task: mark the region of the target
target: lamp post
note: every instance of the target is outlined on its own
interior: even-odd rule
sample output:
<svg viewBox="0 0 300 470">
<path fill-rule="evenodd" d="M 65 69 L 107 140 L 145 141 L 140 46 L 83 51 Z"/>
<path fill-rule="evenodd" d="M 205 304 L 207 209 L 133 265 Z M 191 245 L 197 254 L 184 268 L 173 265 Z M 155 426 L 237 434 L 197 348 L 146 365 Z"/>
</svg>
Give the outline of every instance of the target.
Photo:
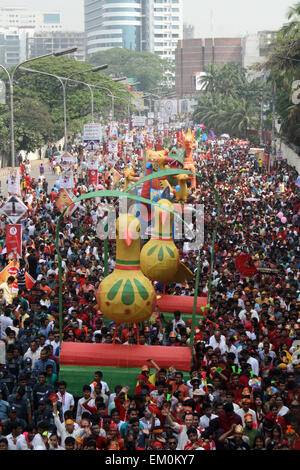
<svg viewBox="0 0 300 470">
<path fill-rule="evenodd" d="M 10 74 L 4 66 L 0 65 L 0 67 L 6 74 L 8 78 L 9 83 L 10 95 L 10 120 L 11 142 L 11 164 L 13 169 L 15 166 L 15 149 L 14 126 L 14 77 L 17 70 L 23 68 L 21 67 L 29 62 L 38 60 L 43 58 L 50 57 L 57 57 L 71 53 L 75 52 L 77 49 L 76 47 L 74 48 L 65 50 L 53 53 L 51 53 L 29 59 L 15 66 Z"/>
<path fill-rule="evenodd" d="M 67 79 L 54 74 L 23 67 L 19 67 L 21 71 L 31 73 L 35 73 L 51 77 L 57 79 L 60 83 L 62 87 L 63 93 L 63 103 L 64 123 L 64 149 L 66 152 L 67 148 L 67 127 L 66 106 L 66 89 Z"/>
<path fill-rule="evenodd" d="M 64 149 L 66 152 L 67 148 L 67 120 L 66 97 L 66 89 L 68 82 L 71 82 L 84 85 L 88 87 L 90 91 L 91 97 L 91 106 L 92 122 L 94 122 L 94 88 L 106 90 L 110 95 L 112 99 L 112 113 L 114 116 L 114 101 L 115 97 L 112 93 L 111 90 L 105 87 L 100 87 L 96 85 L 87 83 L 82 81 L 76 80 L 66 77 L 62 77 L 51 73 L 23 67 L 19 67 L 21 71 L 31 73 L 35 73 L 51 77 L 57 79 L 60 83 L 62 87 L 63 93 L 63 102 L 64 124 L 64 142 L 65 140 Z"/>
</svg>

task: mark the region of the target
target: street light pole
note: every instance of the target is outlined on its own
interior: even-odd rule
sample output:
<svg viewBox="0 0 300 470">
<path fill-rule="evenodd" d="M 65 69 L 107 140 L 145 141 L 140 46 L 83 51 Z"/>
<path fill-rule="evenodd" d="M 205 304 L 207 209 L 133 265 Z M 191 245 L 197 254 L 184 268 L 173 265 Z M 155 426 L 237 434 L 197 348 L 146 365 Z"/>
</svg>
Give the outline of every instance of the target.
<svg viewBox="0 0 300 470">
<path fill-rule="evenodd" d="M 67 120 L 66 99 L 66 88 L 67 80 L 69 79 L 65 79 L 57 75 L 46 72 L 41 71 L 27 68 L 23 67 L 20 67 L 20 70 L 25 72 L 34 73 L 35 73 L 52 77 L 58 80 L 60 83 L 62 87 L 63 93 L 63 103 L 64 123 L 64 149 L 66 152 L 67 148 Z"/>
<path fill-rule="evenodd" d="M 4 66 L 0 66 L 2 70 L 4 70 L 8 77 L 9 82 L 10 96 L 10 119 L 11 141 L 11 164 L 13 169 L 15 166 L 15 149 L 14 126 L 14 77 L 17 70 L 22 68 L 22 66 L 30 62 L 38 60 L 43 58 L 50 57 L 57 57 L 74 52 L 78 49 L 77 48 L 69 49 L 53 53 L 51 53 L 29 59 L 15 66 L 11 74 L 8 71 Z"/>
</svg>

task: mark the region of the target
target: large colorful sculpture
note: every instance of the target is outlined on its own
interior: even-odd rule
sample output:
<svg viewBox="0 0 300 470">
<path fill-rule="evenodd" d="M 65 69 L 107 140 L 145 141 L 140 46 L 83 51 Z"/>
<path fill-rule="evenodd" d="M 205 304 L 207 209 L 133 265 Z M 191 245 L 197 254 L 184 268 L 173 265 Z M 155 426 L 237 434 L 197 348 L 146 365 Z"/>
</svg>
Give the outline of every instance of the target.
<svg viewBox="0 0 300 470">
<path fill-rule="evenodd" d="M 174 242 L 172 234 L 173 219 L 173 215 L 164 208 L 173 210 L 173 205 L 168 199 L 161 199 L 158 203 L 160 207 L 156 206 L 154 211 L 155 221 L 154 230 L 149 241 L 142 247 L 140 258 L 141 268 L 146 277 L 154 281 L 159 281 L 164 283 L 169 282 L 182 282 L 193 279 L 193 274 L 184 264 L 180 262 L 178 250 Z"/>
<path fill-rule="evenodd" d="M 140 223 L 138 219 L 132 215 L 128 214 L 123 214 L 117 219 L 116 226 L 116 262 L 114 271 L 101 282 L 96 295 L 97 301 L 101 311 L 111 320 L 117 323 L 127 322 L 130 323 L 137 323 L 145 320 L 151 316 L 155 305 L 156 299 L 155 291 L 151 283 L 142 272 L 140 266 Z"/>
<path fill-rule="evenodd" d="M 183 150 L 185 150 L 184 167 L 184 169 L 192 171 L 196 174 L 196 170 L 193 159 L 193 149 L 195 145 L 195 132 L 191 132 L 190 128 L 187 133 L 182 132 L 181 141 Z M 196 175 L 192 175 L 194 176 L 191 176 L 191 184 L 193 188 L 196 188 Z"/>
</svg>

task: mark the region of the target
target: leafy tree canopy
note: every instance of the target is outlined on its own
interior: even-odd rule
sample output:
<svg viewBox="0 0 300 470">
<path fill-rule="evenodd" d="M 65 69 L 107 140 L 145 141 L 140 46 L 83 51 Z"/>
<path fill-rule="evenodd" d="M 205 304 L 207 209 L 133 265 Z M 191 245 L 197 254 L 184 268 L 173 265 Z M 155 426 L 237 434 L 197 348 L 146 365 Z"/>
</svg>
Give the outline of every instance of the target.
<svg viewBox="0 0 300 470">
<path fill-rule="evenodd" d="M 19 70 L 15 73 L 14 90 L 14 112 L 15 134 L 15 145 L 16 153 L 20 150 L 32 151 L 50 140 L 54 141 L 60 139 L 64 134 L 63 91 L 61 83 L 55 78 L 35 73 L 30 73 Z M 116 111 L 117 117 L 127 117 L 128 105 L 131 95 L 125 87 L 119 83 L 115 83 L 108 77 L 99 72 L 85 72 L 91 68 L 90 64 L 79 62 L 72 58 L 60 57 L 51 57 L 27 63 L 25 67 L 63 77 L 69 77 L 72 73 L 72 79 L 95 85 L 104 88 L 94 89 L 94 114 L 95 120 L 100 113 L 103 117 L 108 116 L 112 105 L 111 95 L 115 95 Z M 89 88 L 85 85 L 69 82 L 66 89 L 67 127 L 69 132 L 73 133 L 82 131 L 83 124 L 91 120 L 91 96 Z M 7 96 L 5 105 L 0 105 L 1 116 L 0 121 L 0 153 L 5 154 L 8 160 L 10 148 L 10 124 L 9 87 L 6 74 L 1 71 L 0 78 L 6 82 L 6 88 Z"/>
<path fill-rule="evenodd" d="M 88 59 L 89 63 L 95 65 L 108 64 L 109 67 L 103 72 L 107 75 L 111 74 L 118 77 L 137 78 L 140 83 L 139 87 L 145 92 L 147 92 L 160 87 L 167 89 L 173 87 L 169 80 L 174 71 L 174 66 L 170 60 L 160 58 L 158 55 L 148 52 L 138 52 L 116 47 L 107 50 L 94 53 Z"/>
</svg>

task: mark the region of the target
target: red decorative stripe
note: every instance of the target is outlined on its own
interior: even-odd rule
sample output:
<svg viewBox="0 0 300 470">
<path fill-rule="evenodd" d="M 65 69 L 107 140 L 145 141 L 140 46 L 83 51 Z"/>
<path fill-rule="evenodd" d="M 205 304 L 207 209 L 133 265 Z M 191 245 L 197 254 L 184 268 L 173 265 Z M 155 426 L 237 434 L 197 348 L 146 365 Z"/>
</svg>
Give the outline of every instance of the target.
<svg viewBox="0 0 300 470">
<path fill-rule="evenodd" d="M 172 242 L 174 241 L 173 238 L 169 238 L 159 237 L 153 235 L 152 237 L 151 235 L 151 239 L 158 240 L 168 241 L 172 241 Z"/>
<path fill-rule="evenodd" d="M 139 265 L 133 266 L 129 266 L 121 265 L 117 264 L 116 266 L 115 264 L 115 269 L 122 270 L 141 270 L 140 266 Z"/>
</svg>

